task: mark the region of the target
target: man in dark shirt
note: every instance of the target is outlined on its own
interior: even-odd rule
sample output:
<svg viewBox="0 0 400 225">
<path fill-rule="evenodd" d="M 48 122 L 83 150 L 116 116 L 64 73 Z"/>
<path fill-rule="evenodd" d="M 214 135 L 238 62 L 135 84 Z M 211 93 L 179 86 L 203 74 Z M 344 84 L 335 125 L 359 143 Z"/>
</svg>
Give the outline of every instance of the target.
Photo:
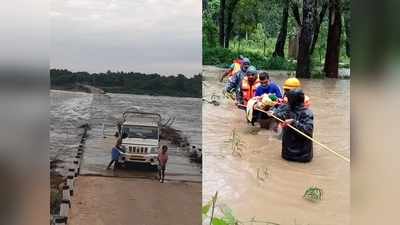
<svg viewBox="0 0 400 225">
<path fill-rule="evenodd" d="M 269 116 L 273 114 L 280 119 L 284 120 L 283 126 L 282 147 L 282 157 L 287 160 L 291 161 L 304 162 L 308 162 L 312 160 L 313 156 L 313 145 L 312 141 L 303 136 L 299 133 L 286 125 L 289 124 L 304 133 L 310 137 L 314 136 L 313 135 L 313 115 L 312 111 L 304 106 L 304 92 L 300 89 L 290 90 L 287 94 L 288 100 L 288 104 L 281 105 L 281 106 L 273 110 L 268 112 Z"/>
</svg>

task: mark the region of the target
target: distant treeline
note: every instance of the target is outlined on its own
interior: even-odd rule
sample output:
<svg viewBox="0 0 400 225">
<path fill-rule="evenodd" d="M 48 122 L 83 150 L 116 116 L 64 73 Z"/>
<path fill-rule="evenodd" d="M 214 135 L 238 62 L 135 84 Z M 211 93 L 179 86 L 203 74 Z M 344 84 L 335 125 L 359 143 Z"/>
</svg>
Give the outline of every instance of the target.
<svg viewBox="0 0 400 225">
<path fill-rule="evenodd" d="M 195 97 L 200 98 L 202 95 L 202 79 L 200 74 L 196 75 L 192 78 L 188 78 L 181 74 L 174 76 L 162 76 L 158 74 L 146 74 L 134 72 L 114 72 L 108 71 L 104 73 L 72 72 L 65 69 L 51 69 L 50 72 L 51 88 L 55 89 L 72 90 L 81 85 L 88 85 L 100 88 L 106 92 L 135 94 L 154 95 L 172 96 L 181 97 Z"/>
</svg>

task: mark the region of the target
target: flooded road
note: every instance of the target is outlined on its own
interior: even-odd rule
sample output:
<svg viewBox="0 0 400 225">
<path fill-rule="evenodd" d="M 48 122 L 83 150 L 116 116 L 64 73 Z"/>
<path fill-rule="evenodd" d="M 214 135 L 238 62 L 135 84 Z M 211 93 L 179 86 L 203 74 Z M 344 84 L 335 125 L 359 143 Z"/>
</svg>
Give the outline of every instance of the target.
<svg viewBox="0 0 400 225">
<path fill-rule="evenodd" d="M 203 97 L 208 98 L 214 94 L 220 96 L 220 106 L 203 103 L 203 145 L 204 151 L 203 202 L 208 201 L 214 193 L 218 190 L 219 202 L 229 206 L 240 221 L 248 221 L 252 219 L 290 225 L 295 224 L 305 224 L 342 225 L 349 224 L 350 200 L 350 164 L 338 158 L 314 143 L 314 158 L 311 163 L 305 164 L 289 162 L 281 159 L 281 142 L 272 132 L 248 125 L 245 120 L 245 112 L 236 108 L 231 101 L 223 98 L 221 92 L 224 84 L 217 81 L 217 76 L 223 71 L 214 67 L 204 66 L 203 71 Z M 350 80 L 306 80 L 301 80 L 305 92 L 311 99 L 311 109 L 314 113 L 314 138 L 347 157 L 350 155 Z M 309 202 L 303 198 L 305 190 L 312 186 L 317 186 L 323 190 L 322 201 L 315 203 Z M 232 153 L 230 138 L 234 129 L 239 136 L 240 142 L 244 144 L 240 155 Z M 271 79 L 281 86 L 288 75 L 272 73 Z"/>
<path fill-rule="evenodd" d="M 86 142 L 81 174 L 92 174 L 115 175 L 112 171 L 106 171 L 105 169 L 110 160 L 110 154 L 111 148 L 115 143 L 116 122 L 121 116 L 123 111 L 130 109 L 159 113 L 166 119 L 171 118 L 176 118 L 175 122 L 172 127 L 181 131 L 188 139 L 191 145 L 195 145 L 201 147 L 201 100 L 195 98 L 157 97 L 142 95 L 116 94 L 93 94 L 77 92 L 60 91 L 52 90 L 50 93 L 51 104 L 50 115 L 50 159 L 59 159 L 65 161 L 61 166 L 65 166 L 70 165 L 76 152 L 83 129 L 77 128 L 83 124 L 88 122 L 91 128 L 88 132 L 89 137 Z M 190 162 L 181 150 L 171 146 L 170 159 L 165 179 L 189 180 L 201 181 L 201 174 L 199 166 Z M 133 172 L 121 172 L 120 176 L 125 176 L 138 175 Z M 150 176 L 154 176 L 154 172 L 145 172 L 140 175 Z M 59 170 L 62 174 L 66 171 L 61 167 Z"/>
</svg>

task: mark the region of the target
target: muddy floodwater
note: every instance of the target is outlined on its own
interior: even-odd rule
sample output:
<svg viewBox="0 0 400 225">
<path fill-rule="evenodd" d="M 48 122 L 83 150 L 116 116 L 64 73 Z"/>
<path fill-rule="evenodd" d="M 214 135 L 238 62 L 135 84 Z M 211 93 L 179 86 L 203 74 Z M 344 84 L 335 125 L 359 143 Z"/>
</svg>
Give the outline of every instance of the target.
<svg viewBox="0 0 400 225">
<path fill-rule="evenodd" d="M 203 165 L 203 202 L 208 201 L 217 190 L 219 197 L 218 201 L 231 207 L 237 218 L 242 221 L 248 221 L 254 218 L 258 221 L 267 221 L 279 224 L 291 225 L 295 224 L 332 225 L 342 225 L 349 224 L 350 198 L 350 164 L 314 144 L 314 158 L 312 162 L 304 164 L 285 161 L 281 157 L 281 142 L 274 133 L 267 130 L 261 130 L 246 123 L 245 112 L 236 108 L 231 101 L 223 98 L 221 93 L 224 83 L 217 82 L 217 77 L 223 70 L 205 66 L 203 70 L 203 96 L 208 99 L 213 95 L 219 96 L 220 106 L 215 106 L 211 104 L 203 103 L 203 146 L 204 150 Z M 322 80 L 302 79 L 301 83 L 305 92 L 311 99 L 311 108 L 314 113 L 314 138 L 345 156 L 350 158 L 350 80 L 342 80 L 326 79 Z M 317 186 L 323 190 L 322 200 L 316 203 L 308 201 L 303 198 L 305 190 L 312 186 Z M 240 141 L 244 144 L 240 156 L 232 153 L 230 138 L 234 129 L 239 136 Z M 287 77 L 285 73 L 273 72 L 271 79 L 281 86 Z"/>
<path fill-rule="evenodd" d="M 165 121 L 169 118 L 176 118 L 172 126 L 175 129 L 181 130 L 183 135 L 187 137 L 191 145 L 201 147 L 201 100 L 197 98 L 158 97 L 142 95 L 116 94 L 109 93 L 105 94 L 98 94 L 52 90 L 50 92 L 51 107 L 50 112 L 50 160 L 58 159 L 66 162 L 60 164 L 59 172 L 64 173 L 66 168 L 70 165 L 77 151 L 77 149 L 83 129 L 77 127 L 88 122 L 91 128 L 88 132 L 89 137 L 86 142 L 81 174 L 99 174 L 110 173 L 110 171 L 104 171 L 110 159 L 110 154 L 111 148 L 115 143 L 116 121 L 120 119 L 123 111 L 130 109 L 151 112 L 160 113 Z M 166 177 L 187 180 L 201 180 L 201 175 L 199 166 L 189 161 L 188 157 L 178 149 L 171 146 L 170 153 L 170 160 L 168 166 Z"/>
</svg>

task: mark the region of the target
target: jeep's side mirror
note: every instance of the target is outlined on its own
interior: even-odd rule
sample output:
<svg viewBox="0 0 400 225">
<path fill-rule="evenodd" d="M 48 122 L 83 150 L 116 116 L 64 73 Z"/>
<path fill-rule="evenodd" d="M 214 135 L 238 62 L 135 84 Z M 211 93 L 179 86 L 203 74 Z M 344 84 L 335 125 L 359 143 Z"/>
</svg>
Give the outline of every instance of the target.
<svg viewBox="0 0 400 225">
<path fill-rule="evenodd" d="M 118 138 L 119 136 L 119 132 L 115 132 L 115 135 L 114 136 Z"/>
<path fill-rule="evenodd" d="M 122 136 L 122 140 L 123 139 L 128 137 L 128 134 L 126 133 L 122 133 L 121 138 Z"/>
</svg>

